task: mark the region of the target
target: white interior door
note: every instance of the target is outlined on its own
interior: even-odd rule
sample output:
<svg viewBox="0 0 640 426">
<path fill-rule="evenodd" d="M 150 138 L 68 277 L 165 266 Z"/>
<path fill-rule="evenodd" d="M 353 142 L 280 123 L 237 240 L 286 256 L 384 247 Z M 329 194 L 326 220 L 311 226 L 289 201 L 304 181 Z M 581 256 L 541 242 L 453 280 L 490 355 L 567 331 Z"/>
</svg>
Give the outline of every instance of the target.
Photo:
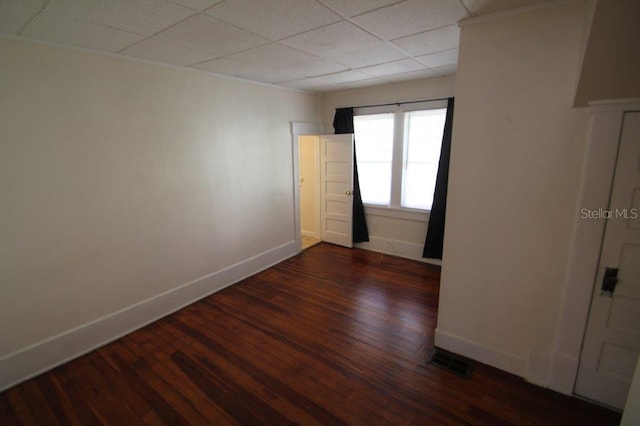
<svg viewBox="0 0 640 426">
<path fill-rule="evenodd" d="M 352 247 L 352 233 L 353 211 L 352 207 L 353 173 L 353 134 L 343 134 L 341 135 L 325 135 L 320 137 L 321 154 L 320 159 L 321 201 L 321 233 L 323 241 L 347 247 Z"/>
<path fill-rule="evenodd" d="M 627 112 L 624 117 L 614 181 L 608 211 L 581 213 L 607 217 L 607 221 L 597 277 L 575 388 L 575 393 L 620 409 L 624 406 L 640 350 L 640 112 Z M 616 282 L 614 276 L 617 268 L 617 283 L 612 294 L 602 290 L 607 268 L 611 268 L 606 281 L 610 284 Z"/>
</svg>

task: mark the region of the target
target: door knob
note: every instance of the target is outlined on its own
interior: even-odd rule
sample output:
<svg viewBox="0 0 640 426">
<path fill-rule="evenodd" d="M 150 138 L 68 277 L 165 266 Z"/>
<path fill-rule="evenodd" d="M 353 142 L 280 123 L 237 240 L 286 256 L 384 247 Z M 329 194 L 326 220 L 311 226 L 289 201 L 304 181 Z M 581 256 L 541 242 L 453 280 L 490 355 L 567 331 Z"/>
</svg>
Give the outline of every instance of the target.
<svg viewBox="0 0 640 426">
<path fill-rule="evenodd" d="M 352 195 L 352 191 L 349 190 L 344 193 L 348 196 L 351 196 Z"/>
</svg>

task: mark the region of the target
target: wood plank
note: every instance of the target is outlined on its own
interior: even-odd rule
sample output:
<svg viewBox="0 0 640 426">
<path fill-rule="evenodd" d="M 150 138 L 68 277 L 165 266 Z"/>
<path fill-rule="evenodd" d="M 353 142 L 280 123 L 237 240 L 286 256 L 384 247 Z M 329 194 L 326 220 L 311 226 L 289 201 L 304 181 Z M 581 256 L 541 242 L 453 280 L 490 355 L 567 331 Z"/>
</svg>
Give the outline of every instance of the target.
<svg viewBox="0 0 640 426">
<path fill-rule="evenodd" d="M 438 308 L 439 267 L 357 249 L 347 249 L 323 243 L 206 298 L 121 339 L 0 394 L 0 424 L 295 424 L 514 424 L 521 425 L 552 424 L 615 425 L 621 420 L 618 413 L 526 383 L 520 378 L 478 363 L 469 381 L 425 362 L 432 348 Z"/>
</svg>

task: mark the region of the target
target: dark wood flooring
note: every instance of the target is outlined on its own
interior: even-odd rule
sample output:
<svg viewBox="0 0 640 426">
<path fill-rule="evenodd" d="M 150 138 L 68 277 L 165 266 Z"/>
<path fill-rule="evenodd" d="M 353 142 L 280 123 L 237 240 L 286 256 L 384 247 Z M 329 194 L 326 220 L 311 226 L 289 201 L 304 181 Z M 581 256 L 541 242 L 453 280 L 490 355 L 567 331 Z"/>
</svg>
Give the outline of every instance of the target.
<svg viewBox="0 0 640 426">
<path fill-rule="evenodd" d="M 470 380 L 466 380 L 425 362 L 432 348 L 438 301 L 439 267 L 356 249 L 350 250 L 323 243 L 104 347 L 0 394 L 0 424 L 75 424 L 79 425 L 192 424 L 332 424 L 418 424 L 615 425 L 620 421 L 620 415 L 588 403 L 528 384 L 519 378 L 478 363 Z"/>
</svg>

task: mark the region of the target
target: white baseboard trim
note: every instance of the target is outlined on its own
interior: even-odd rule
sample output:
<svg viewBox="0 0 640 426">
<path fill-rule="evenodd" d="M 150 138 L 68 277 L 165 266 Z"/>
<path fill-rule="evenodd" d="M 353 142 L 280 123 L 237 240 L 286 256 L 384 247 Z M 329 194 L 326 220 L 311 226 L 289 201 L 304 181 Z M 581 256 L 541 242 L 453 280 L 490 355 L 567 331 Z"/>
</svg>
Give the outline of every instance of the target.
<svg viewBox="0 0 640 426">
<path fill-rule="evenodd" d="M 320 239 L 319 235 L 315 232 L 306 230 L 301 230 L 301 235 L 304 236 L 313 238 Z"/>
<path fill-rule="evenodd" d="M 527 361 L 516 356 L 464 338 L 448 332 L 436 328 L 435 333 L 435 346 L 500 369 L 519 376 L 524 377 L 527 365 Z"/>
<path fill-rule="evenodd" d="M 0 358 L 0 392 L 111 342 L 184 307 L 198 300 L 272 266 L 296 254 L 296 243 L 292 241 L 247 259 L 158 295 L 73 329 L 67 331 Z"/>
<path fill-rule="evenodd" d="M 431 264 L 441 265 L 442 261 L 439 259 L 428 259 L 422 258 L 423 249 L 423 245 L 404 241 L 375 236 L 370 236 L 370 242 L 356 243 L 355 247 L 381 253 L 387 254 Z"/>
<path fill-rule="evenodd" d="M 551 354 L 540 353 L 532 351 L 530 352 L 526 372 L 524 377 L 526 381 L 542 387 L 548 387 L 553 360 Z"/>
<path fill-rule="evenodd" d="M 557 352 L 553 356 L 548 387 L 553 390 L 566 395 L 574 395 L 574 387 L 577 375 L 579 363 L 579 357 Z"/>
</svg>

